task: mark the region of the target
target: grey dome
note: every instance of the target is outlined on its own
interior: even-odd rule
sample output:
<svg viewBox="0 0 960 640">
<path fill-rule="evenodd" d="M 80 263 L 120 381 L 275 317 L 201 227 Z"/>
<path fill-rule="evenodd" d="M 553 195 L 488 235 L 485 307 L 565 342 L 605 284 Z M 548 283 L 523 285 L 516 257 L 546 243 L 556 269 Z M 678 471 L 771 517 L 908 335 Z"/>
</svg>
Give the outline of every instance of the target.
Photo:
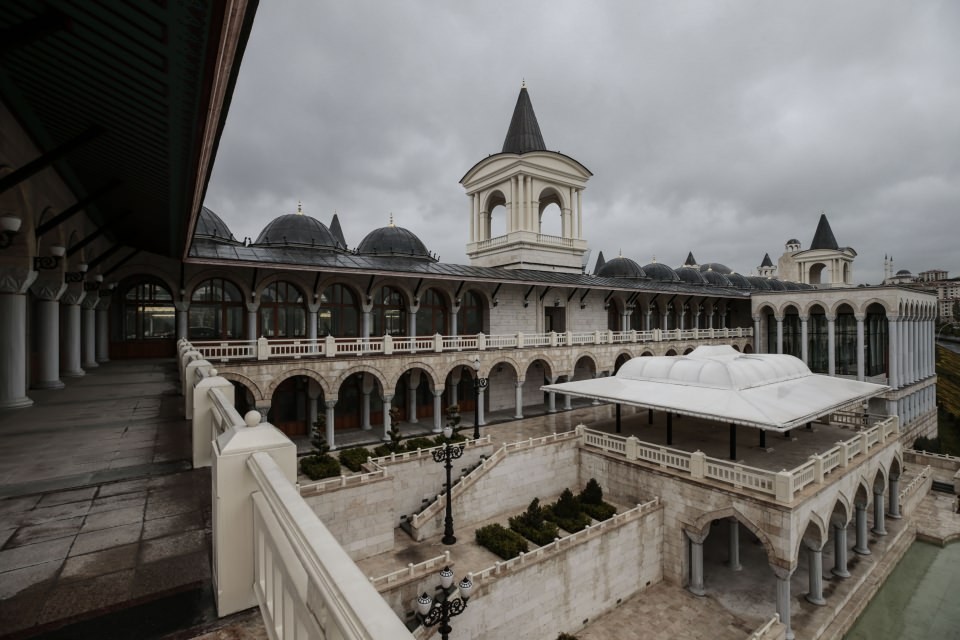
<svg viewBox="0 0 960 640">
<path fill-rule="evenodd" d="M 412 232 L 404 228 L 391 225 L 373 230 L 361 241 L 356 250 L 358 254 L 382 256 L 411 257 L 421 259 L 436 260 L 431 255 L 421 240 Z"/>
<path fill-rule="evenodd" d="M 702 285 L 707 283 L 706 279 L 696 267 L 692 266 L 683 266 L 675 270 L 676 273 L 682 282 Z"/>
<path fill-rule="evenodd" d="M 722 287 L 733 287 L 733 285 L 726 275 L 718 271 L 711 269 L 702 272 L 703 276 L 709 284 Z"/>
<path fill-rule="evenodd" d="M 204 206 L 202 208 L 196 224 L 195 233 L 196 236 L 210 238 L 232 242 L 236 241 L 230 230 L 220 217 L 211 210 Z"/>
<path fill-rule="evenodd" d="M 755 290 L 759 290 L 764 291 L 773 289 L 769 283 L 770 281 L 766 278 L 761 277 L 757 276 L 746 276 L 746 278 Z"/>
<path fill-rule="evenodd" d="M 665 264 L 661 263 L 653 262 L 642 267 L 647 276 L 655 280 L 669 282 L 680 282 L 680 278 L 674 270 Z"/>
<path fill-rule="evenodd" d="M 634 260 L 619 256 L 605 262 L 597 272 L 596 275 L 600 277 L 617 278 L 646 278 L 646 273 Z"/>
<path fill-rule="evenodd" d="M 706 264 L 700 265 L 700 270 L 703 272 L 710 270 L 717 272 L 721 274 L 726 275 L 732 273 L 732 269 L 720 263 L 708 263 Z"/>
<path fill-rule="evenodd" d="M 732 272 L 726 276 L 733 287 L 743 290 L 750 290 L 754 288 L 750 281 L 744 276 L 736 272 Z"/>
<path fill-rule="evenodd" d="M 901 270 L 897 271 L 896 276 L 912 276 L 911 271 L 904 269 Z"/>
<path fill-rule="evenodd" d="M 312 217 L 298 213 L 282 215 L 270 222 L 262 231 L 257 238 L 254 244 L 259 245 L 293 245 L 332 249 L 346 249 L 334 237 L 330 231 L 324 224 Z"/>
<path fill-rule="evenodd" d="M 785 289 L 791 291 L 800 290 L 801 288 L 800 284 L 795 282 L 789 281 L 779 281 L 784 285 Z"/>
<path fill-rule="evenodd" d="M 794 238 L 790 238 L 786 243 L 786 244 L 791 245 L 798 245 L 800 244 L 799 240 L 798 240 Z"/>
<path fill-rule="evenodd" d="M 788 290 L 785 284 L 779 280 L 774 278 L 768 278 L 767 281 L 770 289 L 775 291 L 779 291 Z"/>
</svg>

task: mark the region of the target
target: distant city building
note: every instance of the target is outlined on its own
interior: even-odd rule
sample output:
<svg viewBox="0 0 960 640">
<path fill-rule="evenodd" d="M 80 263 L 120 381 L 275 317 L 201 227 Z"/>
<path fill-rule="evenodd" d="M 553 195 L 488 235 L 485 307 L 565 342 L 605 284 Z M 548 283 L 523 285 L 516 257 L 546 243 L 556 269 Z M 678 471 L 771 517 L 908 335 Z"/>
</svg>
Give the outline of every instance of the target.
<svg viewBox="0 0 960 640">
<path fill-rule="evenodd" d="M 943 320 L 951 320 L 955 318 L 955 305 L 960 299 L 960 277 L 949 278 L 948 271 L 940 269 L 931 269 L 921 272 L 915 276 L 908 269 L 901 269 L 894 273 L 893 256 L 885 256 L 884 269 L 884 285 L 904 285 L 937 294 L 938 317 Z"/>
</svg>

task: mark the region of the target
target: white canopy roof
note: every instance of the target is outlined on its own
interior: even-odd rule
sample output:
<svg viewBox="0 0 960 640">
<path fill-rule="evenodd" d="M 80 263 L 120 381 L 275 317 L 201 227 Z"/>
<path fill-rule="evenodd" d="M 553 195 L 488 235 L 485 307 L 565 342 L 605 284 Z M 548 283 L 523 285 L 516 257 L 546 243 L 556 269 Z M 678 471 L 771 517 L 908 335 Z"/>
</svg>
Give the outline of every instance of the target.
<svg viewBox="0 0 960 640">
<path fill-rule="evenodd" d="M 574 396 L 637 406 L 770 430 L 785 431 L 802 425 L 845 406 L 883 393 L 888 390 L 886 386 L 815 374 L 797 357 L 777 354 L 741 354 L 729 346 L 702 346 L 685 356 L 640 357 L 631 359 L 623 365 L 615 376 L 542 386 L 543 390 Z"/>
</svg>

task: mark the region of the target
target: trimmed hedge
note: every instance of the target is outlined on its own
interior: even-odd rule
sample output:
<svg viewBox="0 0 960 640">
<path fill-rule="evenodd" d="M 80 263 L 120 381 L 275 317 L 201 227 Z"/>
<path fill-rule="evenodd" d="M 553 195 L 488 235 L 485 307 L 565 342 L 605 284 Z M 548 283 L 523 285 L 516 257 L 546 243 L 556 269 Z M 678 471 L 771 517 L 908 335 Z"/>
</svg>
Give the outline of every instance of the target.
<svg viewBox="0 0 960 640">
<path fill-rule="evenodd" d="M 325 454 L 323 455 L 312 455 L 301 458 L 300 463 L 300 468 L 301 472 L 312 480 L 318 480 L 326 478 L 339 476 L 341 468 L 339 461 L 329 455 Z"/>
<path fill-rule="evenodd" d="M 492 524 L 477 529 L 475 533 L 477 543 L 483 546 L 503 559 L 508 560 L 528 551 L 528 544 L 526 539 L 518 533 L 505 528 L 499 524 Z"/>
<path fill-rule="evenodd" d="M 592 477 L 588 482 L 585 488 L 578 496 L 578 500 L 581 510 L 597 521 L 601 521 L 611 518 L 616 512 L 616 507 L 603 501 L 603 492 L 598 482 Z"/>
<path fill-rule="evenodd" d="M 339 459 L 341 464 L 354 472 L 360 471 L 363 463 L 365 463 L 370 455 L 370 451 L 364 447 L 356 447 L 345 449 L 339 452 Z"/>
<path fill-rule="evenodd" d="M 581 508 L 583 512 L 595 520 L 600 521 L 607 520 L 617 513 L 616 507 L 605 502 L 598 505 L 590 504 L 581 504 Z"/>
<path fill-rule="evenodd" d="M 545 520 L 542 508 L 539 503 L 539 499 L 535 498 L 524 513 L 509 519 L 510 529 L 520 534 L 529 540 L 541 546 L 551 543 L 560 535 L 556 524 Z"/>
</svg>

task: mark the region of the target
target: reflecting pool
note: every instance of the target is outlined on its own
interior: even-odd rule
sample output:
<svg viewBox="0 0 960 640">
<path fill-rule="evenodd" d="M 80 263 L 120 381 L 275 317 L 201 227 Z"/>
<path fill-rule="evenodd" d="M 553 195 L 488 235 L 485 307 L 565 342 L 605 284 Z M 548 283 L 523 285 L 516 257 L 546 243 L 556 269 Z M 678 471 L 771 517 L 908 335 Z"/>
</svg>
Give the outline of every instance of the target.
<svg viewBox="0 0 960 640">
<path fill-rule="evenodd" d="M 852 628 L 845 637 L 846 640 L 937 640 L 960 639 L 960 542 L 943 547 L 916 541 L 909 549 Z"/>
</svg>

